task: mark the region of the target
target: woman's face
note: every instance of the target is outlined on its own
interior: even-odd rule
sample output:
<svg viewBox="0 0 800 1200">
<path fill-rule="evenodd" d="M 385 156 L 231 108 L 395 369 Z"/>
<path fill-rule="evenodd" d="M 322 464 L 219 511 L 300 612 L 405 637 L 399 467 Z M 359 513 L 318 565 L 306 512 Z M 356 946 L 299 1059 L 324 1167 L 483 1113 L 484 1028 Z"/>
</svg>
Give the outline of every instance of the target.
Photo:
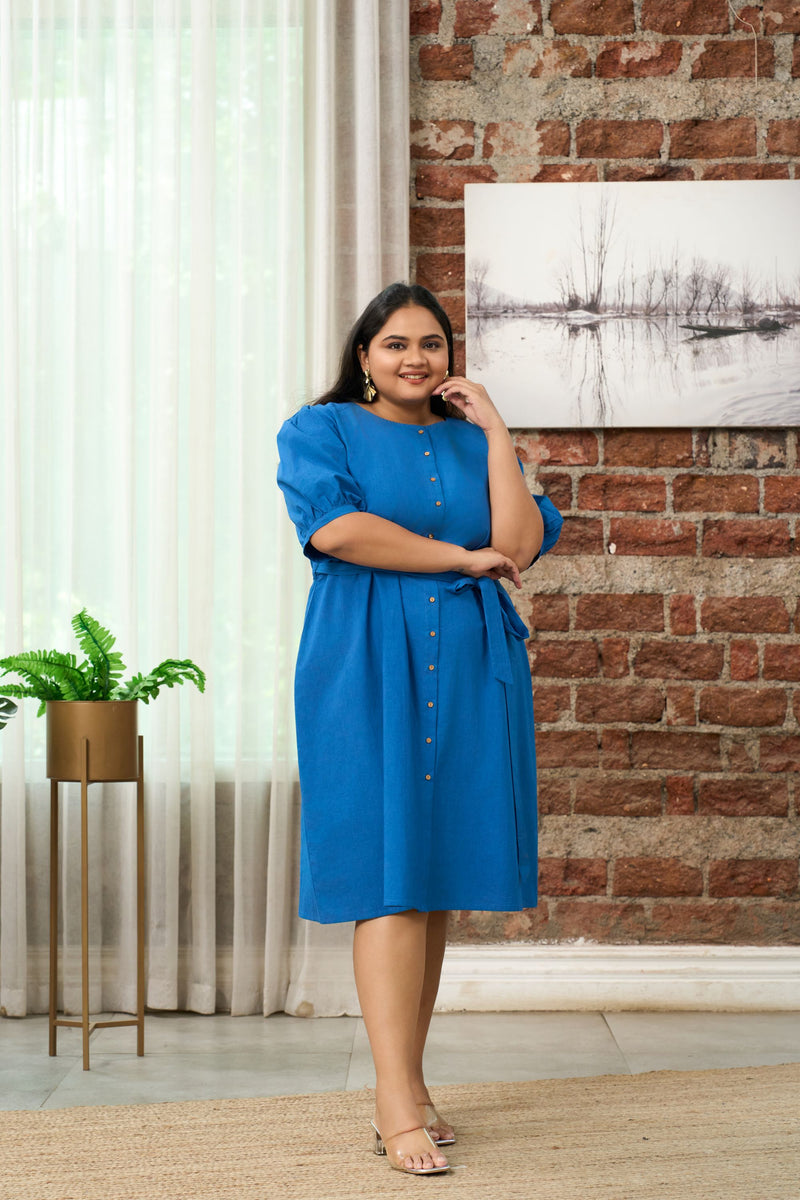
<svg viewBox="0 0 800 1200">
<path fill-rule="evenodd" d="M 448 346 L 444 331 L 432 313 L 424 306 L 410 305 L 396 310 L 366 347 L 359 347 L 359 358 L 363 370 L 368 366 L 378 394 L 377 400 L 400 405 L 429 399 L 432 391 L 445 379 L 449 361 Z"/>
</svg>

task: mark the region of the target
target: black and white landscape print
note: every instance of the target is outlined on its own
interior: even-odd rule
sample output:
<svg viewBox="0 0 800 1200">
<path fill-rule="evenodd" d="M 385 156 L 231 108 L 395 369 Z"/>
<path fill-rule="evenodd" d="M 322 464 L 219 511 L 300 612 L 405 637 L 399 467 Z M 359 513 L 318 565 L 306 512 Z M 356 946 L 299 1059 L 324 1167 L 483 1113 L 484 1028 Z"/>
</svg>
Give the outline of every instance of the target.
<svg viewBox="0 0 800 1200">
<path fill-rule="evenodd" d="M 478 184 L 466 187 L 467 375 L 485 385 L 509 425 L 523 427 L 800 425 L 800 181 L 699 182 Z"/>
</svg>

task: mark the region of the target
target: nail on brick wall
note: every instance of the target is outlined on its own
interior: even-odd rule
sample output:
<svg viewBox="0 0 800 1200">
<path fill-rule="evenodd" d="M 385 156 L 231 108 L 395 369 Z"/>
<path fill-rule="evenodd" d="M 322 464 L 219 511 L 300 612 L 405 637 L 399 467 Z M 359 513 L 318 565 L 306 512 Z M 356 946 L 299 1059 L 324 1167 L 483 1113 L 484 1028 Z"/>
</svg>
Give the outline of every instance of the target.
<svg viewBox="0 0 800 1200">
<path fill-rule="evenodd" d="M 514 437 L 533 489 L 547 493 L 567 518 L 561 543 L 527 575 L 518 605 L 533 634 L 529 646 L 537 722 L 542 826 L 539 907 L 519 914 L 455 913 L 451 937 L 457 941 L 527 940 L 665 943 L 782 944 L 800 940 L 798 889 L 800 741 L 800 480 L 795 430 L 757 430 L 519 430 Z M 712 0 L 411 0 L 412 277 L 438 292 L 454 323 L 460 369 L 464 369 L 464 184 L 472 182 L 618 181 L 800 178 L 800 3 L 796 0 L 743 4 Z"/>
</svg>

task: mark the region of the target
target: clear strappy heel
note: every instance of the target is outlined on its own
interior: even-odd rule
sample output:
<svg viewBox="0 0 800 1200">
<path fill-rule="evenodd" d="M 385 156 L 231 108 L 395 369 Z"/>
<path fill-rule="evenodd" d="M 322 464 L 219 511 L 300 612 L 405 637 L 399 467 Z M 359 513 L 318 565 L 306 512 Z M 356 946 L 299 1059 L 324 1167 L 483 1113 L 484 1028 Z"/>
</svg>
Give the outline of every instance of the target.
<svg viewBox="0 0 800 1200">
<path fill-rule="evenodd" d="M 384 1139 L 374 1122 L 370 1122 L 375 1134 L 374 1154 L 386 1156 L 390 1166 L 397 1170 L 415 1175 L 428 1175 L 444 1173 L 450 1170 L 450 1165 L 413 1168 L 406 1167 L 403 1162 L 408 1157 L 413 1157 L 408 1152 L 388 1145 L 407 1134 L 422 1130 L 430 1144 L 432 1150 L 436 1149 L 436 1144 L 424 1126 L 419 1126 L 399 1132 Z"/>
</svg>

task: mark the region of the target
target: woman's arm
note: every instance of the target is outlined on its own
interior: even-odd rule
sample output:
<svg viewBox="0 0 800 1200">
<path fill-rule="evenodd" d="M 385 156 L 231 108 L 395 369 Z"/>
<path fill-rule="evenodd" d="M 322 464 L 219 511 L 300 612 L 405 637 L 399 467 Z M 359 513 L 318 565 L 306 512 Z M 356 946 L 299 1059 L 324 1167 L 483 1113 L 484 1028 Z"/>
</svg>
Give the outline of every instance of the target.
<svg viewBox="0 0 800 1200">
<path fill-rule="evenodd" d="M 350 562 L 373 568 L 420 573 L 435 573 L 447 571 L 457 571 L 476 578 L 486 576 L 496 579 L 504 578 L 521 587 L 518 566 L 511 556 L 493 547 L 470 551 L 461 546 L 418 535 L 393 522 L 369 513 L 357 512 L 336 517 L 313 534 L 310 540 L 314 548 L 325 554 Z"/>
<path fill-rule="evenodd" d="M 530 493 L 520 468 L 509 432 L 484 388 L 462 377 L 454 377 L 446 380 L 438 390 L 452 403 L 463 411 L 471 422 L 482 428 L 487 438 L 491 525 L 491 546 L 514 560 L 519 570 L 526 570 L 542 547 L 544 528 L 539 509 Z"/>
</svg>

